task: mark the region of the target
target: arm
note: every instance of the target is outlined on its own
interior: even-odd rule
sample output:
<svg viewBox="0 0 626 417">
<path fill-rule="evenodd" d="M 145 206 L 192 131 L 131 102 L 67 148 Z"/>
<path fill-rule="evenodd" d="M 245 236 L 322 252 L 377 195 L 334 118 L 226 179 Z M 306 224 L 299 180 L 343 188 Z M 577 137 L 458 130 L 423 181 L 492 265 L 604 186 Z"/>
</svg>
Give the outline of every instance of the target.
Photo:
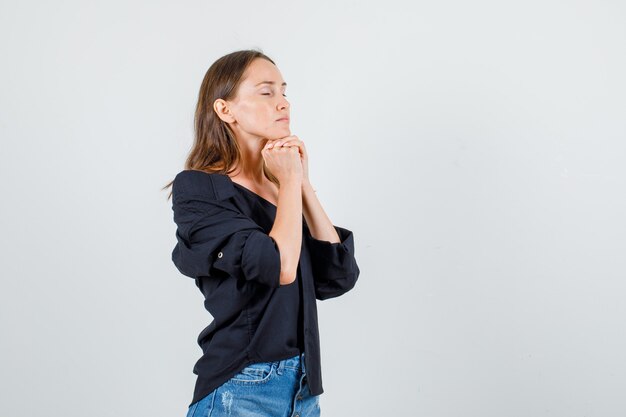
<svg viewBox="0 0 626 417">
<path fill-rule="evenodd" d="M 311 236 L 319 240 L 329 241 L 331 243 L 336 243 L 340 241 L 339 237 L 331 221 L 323 209 L 319 200 L 309 181 L 303 181 L 302 186 L 303 212 L 305 219 L 311 233 Z"/>
<path fill-rule="evenodd" d="M 238 211 L 226 201 L 227 195 L 220 195 L 213 186 L 212 178 L 205 173 L 194 171 L 184 171 L 175 178 L 173 185 L 173 204 L 174 220 L 177 226 L 176 235 L 177 243 L 172 252 L 172 261 L 182 274 L 193 278 L 210 277 L 218 279 L 231 278 L 255 282 L 277 288 L 280 284 L 281 255 L 275 240 L 264 232 L 262 228 L 251 219 Z"/>
<path fill-rule="evenodd" d="M 316 298 L 322 300 L 339 296 L 352 289 L 355 285 L 360 272 L 354 256 L 354 246 L 353 233 L 349 230 L 338 226 L 334 226 L 324 211 L 312 187 L 307 181 L 302 184 L 306 235 L 307 244 L 310 250 L 315 287 Z"/>
<path fill-rule="evenodd" d="M 284 285 L 289 284 L 295 281 L 301 252 L 302 238 L 302 207 L 301 182 L 299 181 L 287 181 L 281 184 L 279 191 L 277 210 L 273 227 L 269 234 L 275 241 L 280 251 L 281 270 L 280 277 L 280 285 Z"/>
</svg>

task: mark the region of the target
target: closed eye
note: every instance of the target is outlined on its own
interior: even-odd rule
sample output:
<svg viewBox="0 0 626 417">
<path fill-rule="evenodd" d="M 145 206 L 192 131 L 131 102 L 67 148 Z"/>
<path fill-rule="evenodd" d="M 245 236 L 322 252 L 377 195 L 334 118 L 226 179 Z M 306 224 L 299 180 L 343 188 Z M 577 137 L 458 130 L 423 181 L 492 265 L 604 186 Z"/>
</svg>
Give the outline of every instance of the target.
<svg viewBox="0 0 626 417">
<path fill-rule="evenodd" d="M 270 95 L 270 93 L 263 93 L 260 95 Z M 282 95 L 285 97 L 287 97 L 287 95 L 285 94 Z"/>
</svg>

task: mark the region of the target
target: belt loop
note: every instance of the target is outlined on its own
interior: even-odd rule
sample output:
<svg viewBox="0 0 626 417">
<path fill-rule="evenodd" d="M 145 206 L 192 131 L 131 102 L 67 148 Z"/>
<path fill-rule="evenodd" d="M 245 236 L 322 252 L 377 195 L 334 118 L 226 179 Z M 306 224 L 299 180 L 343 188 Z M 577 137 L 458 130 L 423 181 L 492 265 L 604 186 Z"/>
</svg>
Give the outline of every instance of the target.
<svg viewBox="0 0 626 417">
<path fill-rule="evenodd" d="M 279 363 L 278 364 L 276 370 L 278 375 L 282 375 L 285 364 L 285 360 L 281 360 L 277 362 Z"/>
</svg>

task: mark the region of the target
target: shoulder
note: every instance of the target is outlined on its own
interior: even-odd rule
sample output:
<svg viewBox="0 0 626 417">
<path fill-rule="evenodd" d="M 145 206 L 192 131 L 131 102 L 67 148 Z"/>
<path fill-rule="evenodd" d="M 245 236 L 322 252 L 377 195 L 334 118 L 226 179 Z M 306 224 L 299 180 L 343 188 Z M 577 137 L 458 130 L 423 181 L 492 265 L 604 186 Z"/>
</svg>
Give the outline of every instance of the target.
<svg viewBox="0 0 626 417">
<path fill-rule="evenodd" d="M 227 175 L 216 173 L 209 173 L 197 170 L 183 170 L 176 175 L 173 182 L 172 187 L 173 198 L 175 199 L 179 196 L 183 195 L 190 196 L 200 196 L 211 199 L 222 200 L 231 197 L 236 191 L 231 179 Z"/>
</svg>

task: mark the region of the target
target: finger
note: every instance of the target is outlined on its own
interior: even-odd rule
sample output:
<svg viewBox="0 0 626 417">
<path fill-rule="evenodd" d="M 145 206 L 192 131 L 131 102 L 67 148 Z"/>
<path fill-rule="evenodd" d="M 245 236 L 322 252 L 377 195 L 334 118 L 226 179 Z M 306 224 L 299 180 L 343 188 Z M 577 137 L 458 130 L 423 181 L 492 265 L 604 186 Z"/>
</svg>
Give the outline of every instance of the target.
<svg viewBox="0 0 626 417">
<path fill-rule="evenodd" d="M 301 142 L 297 136 L 293 135 L 282 138 L 271 140 L 272 147 L 273 146 L 280 146 L 286 143 L 297 142 Z"/>
<path fill-rule="evenodd" d="M 296 139 L 291 139 L 293 140 L 283 141 L 285 142 L 281 141 L 277 142 L 274 146 L 278 147 L 291 146 L 295 146 L 300 147 L 302 143 L 302 142 Z"/>
<path fill-rule="evenodd" d="M 268 149 L 270 149 L 275 146 L 278 141 L 278 139 L 268 139 L 265 145 Z"/>
</svg>

